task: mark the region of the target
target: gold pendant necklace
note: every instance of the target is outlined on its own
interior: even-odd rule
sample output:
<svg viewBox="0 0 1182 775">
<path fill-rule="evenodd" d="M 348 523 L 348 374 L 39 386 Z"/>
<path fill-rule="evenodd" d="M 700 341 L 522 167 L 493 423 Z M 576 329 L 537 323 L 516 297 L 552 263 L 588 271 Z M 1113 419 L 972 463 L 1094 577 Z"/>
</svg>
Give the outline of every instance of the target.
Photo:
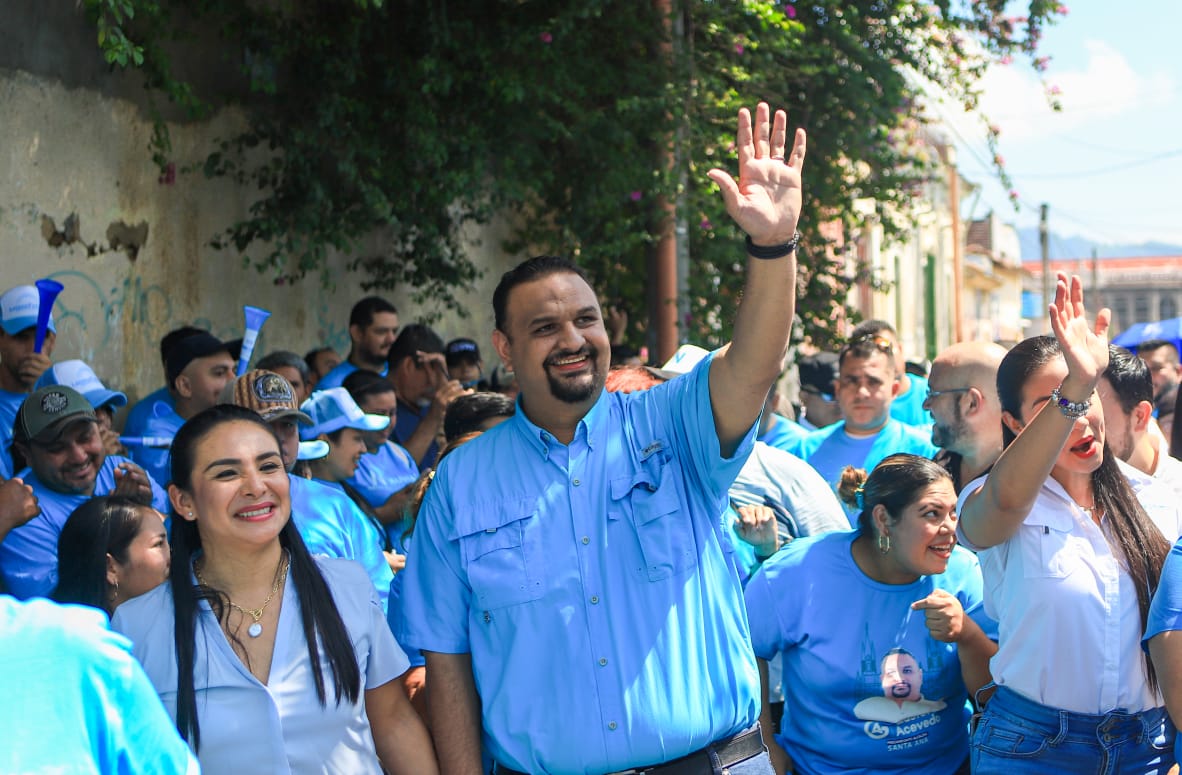
<svg viewBox="0 0 1182 775">
<path fill-rule="evenodd" d="M 257 608 L 245 608 L 237 604 L 226 593 L 226 599 L 230 607 L 251 618 L 253 623 L 247 628 L 248 635 L 252 638 L 257 638 L 262 634 L 263 630 L 261 619 L 267 607 L 285 581 L 289 565 L 285 552 L 277 568 L 271 591 L 261 605 Z M 194 573 L 200 585 L 204 587 L 209 587 L 202 575 L 200 569 L 194 564 Z"/>
</svg>

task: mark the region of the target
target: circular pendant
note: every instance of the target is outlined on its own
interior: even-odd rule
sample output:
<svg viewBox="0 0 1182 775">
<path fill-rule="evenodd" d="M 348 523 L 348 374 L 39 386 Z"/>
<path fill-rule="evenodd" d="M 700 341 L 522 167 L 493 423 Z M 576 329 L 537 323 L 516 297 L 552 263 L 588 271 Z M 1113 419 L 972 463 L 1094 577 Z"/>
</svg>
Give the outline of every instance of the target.
<svg viewBox="0 0 1182 775">
<path fill-rule="evenodd" d="M 264 629 L 261 624 L 257 622 L 253 622 L 248 628 L 248 633 L 250 637 L 255 638 L 259 637 Z"/>
</svg>

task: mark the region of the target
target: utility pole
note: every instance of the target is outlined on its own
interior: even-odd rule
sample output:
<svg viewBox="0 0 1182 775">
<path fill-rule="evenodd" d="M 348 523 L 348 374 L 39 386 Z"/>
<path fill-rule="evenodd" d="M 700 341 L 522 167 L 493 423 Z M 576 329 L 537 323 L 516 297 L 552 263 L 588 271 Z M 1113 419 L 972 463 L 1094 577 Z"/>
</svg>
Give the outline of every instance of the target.
<svg viewBox="0 0 1182 775">
<path fill-rule="evenodd" d="M 1052 280 L 1050 269 L 1049 244 L 1049 231 L 1048 222 L 1049 204 L 1043 203 L 1040 207 L 1040 214 L 1039 233 L 1041 254 L 1042 276 L 1042 310 L 1044 318 L 1044 324 L 1049 328 L 1049 321 L 1045 314 L 1053 298 L 1053 292 L 1054 284 Z"/>
<path fill-rule="evenodd" d="M 652 255 L 649 275 L 652 281 L 649 297 L 650 340 L 655 336 L 655 359 L 649 354 L 654 363 L 662 363 L 671 357 L 679 345 L 678 320 L 678 264 L 677 213 L 676 202 L 662 195 L 656 204 L 659 238 Z M 673 22 L 673 0 L 653 0 L 654 5 L 663 18 L 667 40 L 660 46 L 659 54 L 667 59 L 667 64 L 672 70 L 676 53 L 674 49 L 675 32 Z M 665 145 L 658 153 L 658 162 L 671 171 L 678 162 L 675 146 L 677 139 L 674 135 L 664 137 Z"/>
</svg>

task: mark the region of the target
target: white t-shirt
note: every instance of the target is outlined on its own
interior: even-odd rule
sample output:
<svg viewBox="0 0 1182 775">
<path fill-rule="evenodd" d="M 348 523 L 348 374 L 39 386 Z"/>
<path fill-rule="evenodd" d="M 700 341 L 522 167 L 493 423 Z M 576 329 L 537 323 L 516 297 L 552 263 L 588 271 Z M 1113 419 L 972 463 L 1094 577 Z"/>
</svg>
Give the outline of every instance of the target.
<svg viewBox="0 0 1182 775">
<path fill-rule="evenodd" d="M 334 599 L 354 648 L 362 679 L 362 692 L 356 703 L 334 701 L 332 676 L 323 649 L 319 652 L 328 702 L 322 707 L 316 696 L 295 587 L 290 577 L 285 586 L 268 684 L 259 683 L 235 654 L 208 605 L 203 601 L 196 622 L 194 681 L 201 739 L 198 756 L 203 772 L 332 773 L 381 773 L 364 704 L 364 692 L 396 679 L 410 667 L 406 656 L 391 634 L 374 588 L 362 567 L 350 560 L 315 558 Z M 173 607 L 170 584 L 165 584 L 118 607 L 111 625 L 133 641 L 133 654 L 140 660 L 174 722 L 177 708 L 177 683 Z"/>
</svg>

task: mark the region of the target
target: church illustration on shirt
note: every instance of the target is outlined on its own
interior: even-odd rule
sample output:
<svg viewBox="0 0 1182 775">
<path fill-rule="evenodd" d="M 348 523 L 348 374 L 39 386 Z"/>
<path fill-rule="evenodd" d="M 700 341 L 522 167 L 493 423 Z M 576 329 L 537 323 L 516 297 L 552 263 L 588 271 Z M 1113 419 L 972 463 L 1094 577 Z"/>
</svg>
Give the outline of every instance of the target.
<svg viewBox="0 0 1182 775">
<path fill-rule="evenodd" d="M 878 660 L 867 624 L 862 644 L 860 685 L 858 695 L 861 699 L 853 708 L 854 716 L 861 720 L 897 724 L 911 718 L 943 710 L 947 705 L 942 699 L 928 700 L 922 696 L 924 669 L 914 655 L 904 647 L 892 647 Z M 938 676 L 944 665 L 945 653 L 933 639 L 926 638 L 928 648 L 925 657 L 928 674 Z"/>
</svg>

